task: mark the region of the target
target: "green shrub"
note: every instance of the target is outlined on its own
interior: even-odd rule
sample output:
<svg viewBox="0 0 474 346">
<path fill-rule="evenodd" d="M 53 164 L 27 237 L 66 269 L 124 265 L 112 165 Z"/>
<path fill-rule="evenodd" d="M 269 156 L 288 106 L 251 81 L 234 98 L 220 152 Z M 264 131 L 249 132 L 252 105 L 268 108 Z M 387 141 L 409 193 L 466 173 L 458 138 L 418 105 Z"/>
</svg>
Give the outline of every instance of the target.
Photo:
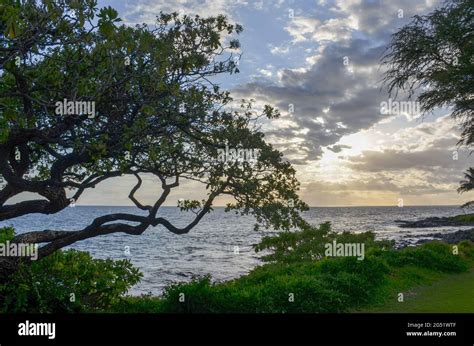
<svg viewBox="0 0 474 346">
<path fill-rule="evenodd" d="M 459 242 L 458 247 L 460 256 L 465 258 L 469 260 L 474 260 L 474 243 L 470 241 L 466 240 Z"/>
<path fill-rule="evenodd" d="M 177 313 L 263 313 L 308 312 L 327 311 L 328 307 L 342 309 L 342 304 L 348 298 L 329 287 L 327 282 L 322 281 L 315 277 L 283 276 L 277 276 L 263 285 L 250 286 L 218 284 L 212 284 L 208 278 L 196 279 L 189 283 L 170 286 L 162 298 L 162 312 Z M 294 302 L 290 302 L 290 293 L 294 298 Z M 179 300 L 184 297 L 184 301 Z"/>
<path fill-rule="evenodd" d="M 223 283 L 212 283 L 210 277 L 198 278 L 189 283 L 180 283 L 168 287 L 160 300 L 159 312 L 186 313 L 310 313 L 353 311 L 376 302 L 385 296 L 390 275 L 401 269 L 409 269 L 413 277 L 408 281 L 413 282 L 419 276 L 421 281 L 426 275 L 425 271 L 436 272 L 458 272 L 465 271 L 471 262 L 467 258 L 474 258 L 474 245 L 468 241 L 459 244 L 459 256 L 452 254 L 452 246 L 438 242 L 431 242 L 415 248 L 393 250 L 393 241 L 376 241 L 374 233 L 368 232 L 356 234 L 346 232 L 338 234 L 331 232 L 329 223 L 325 223 L 318 228 L 309 228 L 299 232 L 286 232 L 273 237 L 267 237 L 255 248 L 259 251 L 270 251 L 264 257 L 265 261 L 270 262 L 254 269 L 249 274 L 234 280 Z M 342 243 L 365 243 L 365 260 L 359 260 L 355 257 L 324 257 L 324 244 L 333 240 Z"/>
<path fill-rule="evenodd" d="M 453 272 L 453 273 L 465 271 L 469 267 L 469 263 L 464 260 L 461 256 L 453 254 L 453 250 L 452 246 L 438 241 L 434 241 L 415 247 L 408 247 L 398 251 L 391 251 L 383 252 L 382 255 L 387 261 L 389 265 L 397 267 L 411 265 L 426 268 L 443 272 Z"/>
<path fill-rule="evenodd" d="M 293 263 L 304 261 L 313 261 L 322 259 L 325 255 L 325 244 L 330 243 L 334 240 L 338 243 L 363 243 L 365 246 L 365 250 L 368 254 L 373 249 L 393 249 L 394 241 L 385 240 L 383 241 L 376 241 L 374 232 L 353 233 L 349 232 L 337 233 L 331 231 L 331 226 L 330 222 L 326 222 L 317 227 L 307 227 L 300 231 L 293 232 L 287 231 L 274 236 L 264 237 L 259 244 L 254 247 L 257 252 L 267 251 L 271 253 L 262 256 L 262 261 L 267 262 Z"/>
<path fill-rule="evenodd" d="M 160 297 L 154 296 L 150 294 L 135 296 L 125 296 L 121 298 L 115 303 L 105 310 L 105 312 L 114 313 L 148 313 L 152 312 L 157 313 L 163 311 L 162 305 L 163 301 Z"/>
<path fill-rule="evenodd" d="M 27 265 L 22 265 L 9 281 L 0 286 L 0 309 L 4 312 L 26 312 L 31 313 L 70 312 L 91 311 L 105 309 L 117 302 L 121 295 L 125 293 L 135 284 L 139 282 L 141 274 L 128 260 L 115 261 L 110 259 L 93 259 L 88 253 L 73 250 L 58 251 L 47 257 Z"/>
<path fill-rule="evenodd" d="M 339 292 L 346 294 L 349 298 L 347 304 L 349 309 L 353 309 L 364 305 L 372 301 L 378 294 L 385 282 L 390 269 L 383 260 L 375 257 L 366 257 L 362 262 L 352 257 L 347 258 L 329 259 L 321 262 L 321 271 L 328 282 L 332 282 Z"/>
<path fill-rule="evenodd" d="M 213 304 L 209 301 L 216 298 L 211 295 L 212 284 L 209 277 L 205 277 L 203 278 L 195 279 L 188 283 L 181 283 L 172 285 L 167 287 L 163 295 L 163 305 L 162 307 L 165 312 L 208 312 L 207 309 L 212 309 Z"/>
<path fill-rule="evenodd" d="M 330 223 L 326 222 L 318 227 L 309 227 L 297 232 L 286 231 L 281 233 L 276 236 L 270 236 L 262 238 L 261 242 L 255 246 L 255 251 L 259 252 L 267 250 L 272 253 L 261 257 L 264 262 L 283 262 L 287 263 L 296 262 L 303 260 L 314 260 L 322 258 L 324 254 L 324 246 L 325 240 L 331 235 Z"/>
<path fill-rule="evenodd" d="M 223 283 L 212 283 L 209 277 L 198 278 L 189 283 L 180 283 L 168 287 L 163 296 L 160 307 L 162 312 L 179 313 L 216 313 L 220 312 L 231 313 L 295 313 L 342 312 L 350 310 L 370 302 L 384 282 L 388 267 L 381 259 L 373 258 L 367 258 L 363 261 L 359 261 L 354 257 L 325 259 L 319 262 L 312 262 L 296 263 L 289 265 L 278 263 L 265 265 L 257 268 L 247 275 L 238 279 Z"/>
<path fill-rule="evenodd" d="M 7 226 L 8 227 L 4 227 L 0 228 L 0 243 L 4 243 L 7 241 L 11 241 L 13 238 L 15 234 L 15 231 L 13 227 Z"/>
</svg>

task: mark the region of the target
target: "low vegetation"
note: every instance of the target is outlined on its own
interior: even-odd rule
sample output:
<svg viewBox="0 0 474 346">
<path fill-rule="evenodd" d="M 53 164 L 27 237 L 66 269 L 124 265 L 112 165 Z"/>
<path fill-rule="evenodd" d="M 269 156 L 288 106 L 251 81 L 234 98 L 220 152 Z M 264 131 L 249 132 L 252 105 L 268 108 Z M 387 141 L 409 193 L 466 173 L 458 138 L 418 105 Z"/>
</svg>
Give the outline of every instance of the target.
<svg viewBox="0 0 474 346">
<path fill-rule="evenodd" d="M 6 282 L 0 283 L 0 312 L 29 313 L 78 312 L 97 311 L 107 309 L 118 302 L 120 297 L 141 279 L 141 273 L 127 260 L 111 260 L 93 259 L 88 253 L 74 250 L 58 251 L 47 257 L 29 264 L 21 265 L 19 270 Z M 0 232 L 0 241 L 4 242 L 13 238 L 14 232 L 12 228 L 2 228 Z"/>
<path fill-rule="evenodd" d="M 247 275 L 225 282 L 213 282 L 210 276 L 194 278 L 191 282 L 171 284 L 160 297 L 146 295 L 137 297 L 123 296 L 139 280 L 142 274 L 127 261 L 120 261 L 92 259 L 89 254 L 73 250 L 61 251 L 23 268 L 11 278 L 10 282 L 0 285 L 0 307 L 2 312 L 73 312 L 96 311 L 101 312 L 146 313 L 306 313 L 380 311 L 393 308 L 401 292 L 405 292 L 408 300 L 412 289 L 422 285 L 428 285 L 455 274 L 468 273 L 474 266 L 474 244 L 468 241 L 460 242 L 457 247 L 436 241 L 396 251 L 391 241 L 377 241 L 371 232 L 357 234 L 332 232 L 329 222 L 316 227 L 309 227 L 299 232 L 285 232 L 273 237 L 264 237 L 255 249 L 262 252 L 264 264 L 254 269 Z M 345 244 L 364 244 L 365 253 L 363 261 L 354 256 L 329 257 L 325 255 L 325 245 L 334 242 Z M 13 236 L 11 230 L 5 229 L 0 235 L 0 239 L 7 238 Z"/>
<path fill-rule="evenodd" d="M 178 283 L 167 288 L 161 297 L 148 296 L 125 298 L 112 309 L 116 312 L 207 313 L 312 313 L 365 311 L 382 306 L 390 301 L 398 301 L 399 294 L 419 285 L 428 285 L 451 274 L 465 272 L 474 265 L 474 244 L 470 242 L 461 242 L 453 253 L 453 246 L 440 242 L 431 242 L 417 247 L 394 250 L 390 241 L 376 241 L 373 233 L 352 234 L 348 233 L 336 234 L 331 232 L 329 222 L 317 228 L 311 228 L 295 233 L 286 232 L 274 237 L 264 238 L 256 248 L 259 251 L 270 251 L 263 258 L 267 263 L 254 269 L 247 275 L 234 280 L 220 283 L 213 283 L 210 277 L 197 278 L 188 283 Z M 324 244 L 334 241 L 341 243 L 365 243 L 365 259 L 361 261 L 354 257 L 324 257 Z"/>
<path fill-rule="evenodd" d="M 474 224 L 474 214 L 466 214 L 462 215 L 458 215 L 450 218 L 451 220 L 461 222 L 473 222 Z"/>
</svg>

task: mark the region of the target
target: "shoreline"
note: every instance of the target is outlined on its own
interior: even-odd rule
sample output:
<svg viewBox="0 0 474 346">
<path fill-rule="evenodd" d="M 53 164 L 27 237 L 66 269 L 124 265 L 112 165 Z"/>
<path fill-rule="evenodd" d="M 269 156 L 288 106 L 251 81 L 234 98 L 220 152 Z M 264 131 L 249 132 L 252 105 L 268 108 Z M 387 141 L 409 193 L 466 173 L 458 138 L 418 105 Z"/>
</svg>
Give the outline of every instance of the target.
<svg viewBox="0 0 474 346">
<path fill-rule="evenodd" d="M 424 234 L 407 236 L 398 241 L 397 248 L 403 248 L 409 246 L 416 246 L 435 240 L 443 241 L 449 244 L 456 244 L 467 239 L 474 242 L 474 214 L 460 214 L 460 215 L 449 217 L 430 217 L 414 221 L 400 220 L 393 221 L 398 224 L 398 227 L 415 229 L 422 228 L 433 228 L 432 232 Z M 469 229 L 460 229 L 456 231 L 440 231 L 435 229 L 439 227 L 465 227 L 467 226 L 473 227 Z M 408 238 L 422 238 L 413 243 L 409 241 Z"/>
</svg>

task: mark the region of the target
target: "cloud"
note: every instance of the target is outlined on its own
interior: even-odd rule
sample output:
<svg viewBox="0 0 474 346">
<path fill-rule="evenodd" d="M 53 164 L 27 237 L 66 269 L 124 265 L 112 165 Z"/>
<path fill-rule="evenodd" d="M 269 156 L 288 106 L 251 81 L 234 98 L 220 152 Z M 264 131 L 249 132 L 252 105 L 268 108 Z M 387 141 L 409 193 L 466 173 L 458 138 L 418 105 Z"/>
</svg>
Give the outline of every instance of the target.
<svg viewBox="0 0 474 346">
<path fill-rule="evenodd" d="M 344 149 L 350 149 L 351 147 L 352 146 L 344 145 L 335 145 L 331 146 L 328 146 L 327 149 L 335 153 L 339 153 Z"/>
<path fill-rule="evenodd" d="M 458 152 L 458 160 L 453 160 L 453 154 L 459 134 L 447 116 L 425 123 L 408 122 L 403 117 L 380 113 L 381 101 L 388 101 L 389 96 L 382 86 L 383 68 L 379 65 L 390 39 L 390 35 L 410 21 L 410 16 L 428 13 L 440 4 L 442 0 L 396 0 L 392 1 L 370 0 L 335 0 L 321 1 L 309 8 L 294 2 L 261 0 L 254 2 L 239 0 L 231 2 L 224 0 L 140 0 L 127 6 L 126 19 L 135 22 L 152 22 L 160 10 L 167 12 L 181 10 L 188 14 L 215 15 L 224 13 L 233 20 L 249 11 L 265 11 L 272 15 L 276 22 L 287 21 L 279 29 L 279 38 L 271 29 L 258 39 L 269 38 L 268 42 L 258 42 L 265 52 L 258 53 L 265 57 L 260 64 L 254 64 L 247 80 L 231 91 L 235 98 L 255 98 L 258 105 L 269 104 L 278 107 L 283 117 L 262 125 L 267 139 L 293 163 L 297 165 L 302 183 L 301 196 L 311 205 L 363 205 L 386 204 L 390 200 L 396 206 L 398 196 L 409 196 L 406 204 L 441 204 L 458 203 L 460 199 L 455 190 L 465 168 L 473 164 L 466 152 Z M 347 141 L 348 137 L 363 138 L 368 145 Z M 245 18 L 250 32 L 256 28 L 250 16 Z M 294 19 L 288 18 L 288 7 L 294 7 Z M 398 99 L 403 101 L 405 96 L 402 92 Z M 265 24 L 273 22 L 266 16 Z M 383 134 L 375 137 L 376 130 Z M 247 56 L 257 53 L 250 51 Z"/>
<path fill-rule="evenodd" d="M 469 161 L 467 152 L 463 151 L 457 153 L 458 159 L 453 159 L 454 155 L 454 150 L 442 149 L 432 149 L 422 151 L 404 151 L 387 149 L 382 151 L 365 151 L 362 156 L 353 157 L 349 159 L 351 163 L 350 168 L 359 171 L 369 172 L 392 171 L 396 171 L 412 169 L 433 169 L 437 168 L 446 169 L 450 169 L 459 172 L 465 168 Z"/>
<path fill-rule="evenodd" d="M 347 20 L 340 18 L 333 18 L 326 20 L 322 20 L 312 17 L 305 17 L 299 16 L 292 19 L 285 29 L 293 39 L 293 43 L 296 43 L 310 40 L 315 42 L 334 41 L 341 41 L 349 39 L 352 33 L 351 27 L 347 25 Z"/>
<path fill-rule="evenodd" d="M 262 68 L 258 70 L 259 73 L 264 76 L 268 78 L 272 77 L 273 75 L 272 68 L 274 68 L 270 65 L 266 67 L 268 68 Z"/>
<path fill-rule="evenodd" d="M 302 196 L 310 205 L 396 205 L 399 198 L 403 198 L 405 204 L 423 205 L 428 204 L 461 204 L 469 199 L 469 195 L 459 195 L 456 191 L 465 169 L 474 165 L 474 158 L 469 151 L 458 147 L 459 130 L 455 122 L 448 114 L 419 124 L 408 123 L 410 127 L 393 128 L 393 124 L 381 124 L 363 132 L 363 137 L 373 144 L 373 149 L 363 149 L 360 153 L 351 148 L 345 148 L 344 155 L 336 155 L 339 150 L 338 146 L 348 144 L 344 141 L 328 147 L 321 161 L 311 165 L 306 165 L 300 174 L 302 182 Z M 357 149 L 360 132 L 352 142 Z M 395 121 L 403 119 L 407 125 L 403 116 L 399 116 Z"/>
<path fill-rule="evenodd" d="M 325 48 L 320 59 L 308 69 L 284 69 L 279 71 L 279 83 L 267 83 L 260 81 L 246 84 L 233 90 L 233 94 L 238 97 L 251 98 L 277 106 L 283 114 L 291 115 L 292 123 L 292 128 L 285 127 L 275 128 L 267 133 L 280 138 L 292 138 L 294 130 L 303 129 L 307 131 L 304 136 L 299 137 L 304 140 L 299 151 L 305 156 L 305 160 L 310 161 L 319 159 L 323 153 L 322 148 L 336 143 L 344 136 L 370 127 L 390 115 L 380 114 L 380 103 L 387 98 L 381 91 L 378 83 L 379 75 L 373 74 L 366 66 L 376 66 L 383 47 L 373 47 L 367 40 L 354 40 L 348 45 L 333 45 Z M 344 63 L 344 56 L 350 56 L 351 72 Z M 294 113 L 288 113 L 291 104 L 294 109 Z"/>
<path fill-rule="evenodd" d="M 233 18 L 236 10 L 242 6 L 246 6 L 250 3 L 245 0 L 235 0 L 231 1 L 223 0 L 176 0 L 172 1 L 166 0 L 139 0 L 131 3 L 127 3 L 125 12 L 123 16 L 126 23 L 131 24 L 139 24 L 143 23 L 154 24 L 157 15 L 162 11 L 166 13 L 173 12 L 178 12 L 189 15 L 199 15 L 204 17 L 215 16 L 222 14 L 226 15 L 230 18 Z M 257 8 L 260 4 L 256 5 Z"/>
<path fill-rule="evenodd" d="M 270 50 L 271 54 L 276 55 L 284 55 L 289 53 L 290 49 L 288 45 L 284 45 L 280 46 L 269 45 Z"/>
<path fill-rule="evenodd" d="M 299 10 L 295 10 L 295 17 L 289 20 L 285 28 L 292 40 L 289 44 L 288 56 L 302 54 L 307 51 L 314 54 L 306 57 L 307 66 L 293 69 L 283 68 L 276 73 L 279 81 L 260 80 L 237 87 L 233 92 L 237 97 L 253 98 L 277 107 L 286 115 L 291 116 L 290 126 L 272 127 L 268 132 L 269 137 L 277 139 L 285 154 L 294 163 L 302 164 L 318 160 L 322 157 L 324 147 L 332 146 L 345 136 L 367 129 L 394 116 L 381 114 L 380 106 L 382 101 L 386 101 L 390 98 L 382 84 L 384 69 L 379 64 L 389 42 L 390 34 L 409 21 L 412 15 L 425 13 L 440 2 L 433 1 L 414 2 L 410 0 L 381 1 L 375 0 L 343 0 L 332 2 L 320 2 L 314 12 Z M 301 140 L 298 149 L 284 150 L 285 138 L 295 138 Z M 306 130 L 304 135 L 295 134 L 299 130 Z M 290 104 L 294 109 L 294 113 L 288 114 Z M 281 54 L 280 49 L 274 48 L 274 54 Z M 398 97 L 401 101 L 406 95 L 402 92 Z M 277 47 L 286 47 L 284 42 Z"/>
<path fill-rule="evenodd" d="M 427 0 L 423 1 L 403 0 L 386 1 L 378 0 L 336 0 L 335 12 L 346 19 L 351 28 L 365 34 L 373 36 L 375 38 L 387 38 L 393 31 L 409 22 L 413 16 L 429 12 L 443 2 L 439 0 Z"/>
<path fill-rule="evenodd" d="M 322 193 L 327 192 L 340 191 L 338 192 L 345 191 L 345 192 L 352 191 L 399 191 L 399 188 L 394 184 L 389 179 L 383 180 L 379 178 L 369 178 L 365 180 L 354 180 L 346 182 L 340 182 L 336 183 L 332 182 L 313 182 L 305 186 L 305 189 L 308 191 Z"/>
<path fill-rule="evenodd" d="M 424 179 L 415 176 L 411 176 L 412 180 L 407 183 L 403 181 L 403 177 L 387 175 L 382 173 L 377 174 L 369 177 L 361 177 L 349 181 L 341 182 L 328 182 L 322 181 L 316 182 L 312 182 L 303 186 L 301 196 L 305 201 L 311 205 L 346 205 L 351 206 L 372 205 L 388 205 L 397 206 L 400 198 L 402 198 L 405 205 L 436 204 L 441 205 L 460 203 L 460 198 L 455 191 L 455 185 L 448 185 Z"/>
<path fill-rule="evenodd" d="M 422 170 L 436 171 L 439 177 L 446 172 L 448 180 L 452 182 L 451 178 L 453 173 L 461 171 L 470 165 L 474 164 L 474 157 L 470 155 L 469 151 L 462 148 L 458 148 L 456 144 L 459 138 L 459 130 L 454 120 L 448 115 L 436 119 L 436 121 L 421 123 L 413 127 L 402 129 L 392 134 L 393 144 L 387 143 L 388 147 L 383 148 L 379 150 L 368 150 L 363 152 L 362 155 L 354 156 L 348 158 L 350 168 L 354 170 L 366 172 L 397 171 L 413 169 Z"/>
</svg>

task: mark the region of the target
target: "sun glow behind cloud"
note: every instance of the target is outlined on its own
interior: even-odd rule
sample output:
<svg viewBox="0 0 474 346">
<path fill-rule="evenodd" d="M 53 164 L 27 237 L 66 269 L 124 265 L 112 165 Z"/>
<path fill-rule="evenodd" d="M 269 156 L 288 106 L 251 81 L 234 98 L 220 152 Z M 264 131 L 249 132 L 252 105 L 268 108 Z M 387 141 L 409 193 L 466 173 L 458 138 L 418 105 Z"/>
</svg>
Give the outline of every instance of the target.
<svg viewBox="0 0 474 346">
<path fill-rule="evenodd" d="M 230 90 L 235 98 L 254 98 L 257 111 L 267 103 L 280 109 L 283 117 L 266 123 L 263 127 L 267 140 L 284 153 L 286 158 L 292 161 L 302 184 L 301 195 L 310 205 L 395 205 L 401 195 L 407 204 L 459 204 L 469 198 L 455 194 L 456 183 L 462 178 L 462 170 L 472 164 L 472 159 L 461 153 L 459 160 L 454 162 L 451 158 L 457 134 L 446 111 L 421 119 L 410 119 L 404 116 L 386 116 L 380 113 L 380 101 L 386 101 L 388 96 L 381 88 L 380 58 L 391 34 L 405 23 L 415 14 L 425 14 L 438 5 L 441 1 L 401 0 L 382 2 L 356 0 L 312 1 L 215 1 L 181 0 L 177 1 L 147 0 L 122 2 L 110 1 L 99 1 L 99 5 L 112 5 L 129 23 L 150 22 L 161 11 L 181 11 L 206 15 L 225 14 L 245 27 L 241 37 L 242 50 L 241 73 L 218 80 L 223 88 Z M 117 204 L 129 204 L 128 200 L 118 198 L 132 182 L 126 179 L 121 183 L 107 184 L 87 193 L 80 203 L 87 204 L 108 204 L 112 198 Z M 186 188 L 186 197 L 201 199 L 204 192 L 191 183 Z M 106 200 L 103 196 L 103 190 L 111 192 L 114 188 L 123 191 Z M 142 198 L 154 200 L 152 189 L 143 193 Z M 343 57 L 348 57 L 351 66 L 343 66 Z M 398 18 L 397 11 L 404 8 L 404 18 Z M 289 9 L 294 10 L 294 18 L 289 18 Z M 288 113 L 290 103 L 296 111 Z M 167 205 L 177 205 L 173 199 Z"/>
</svg>

